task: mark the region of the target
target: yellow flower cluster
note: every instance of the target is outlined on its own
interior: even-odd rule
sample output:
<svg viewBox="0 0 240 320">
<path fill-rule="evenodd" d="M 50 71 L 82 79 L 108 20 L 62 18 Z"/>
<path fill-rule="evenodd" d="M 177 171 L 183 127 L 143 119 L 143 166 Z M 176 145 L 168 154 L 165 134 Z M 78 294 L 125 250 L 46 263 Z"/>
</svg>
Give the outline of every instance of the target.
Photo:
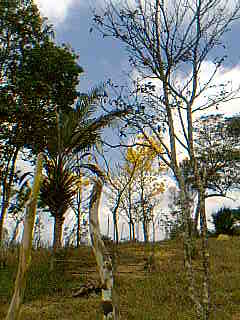
<svg viewBox="0 0 240 320">
<path fill-rule="evenodd" d="M 138 135 L 136 143 L 139 144 L 135 147 L 132 147 L 128 149 L 126 156 L 126 160 L 130 165 L 134 165 L 136 169 L 141 167 L 147 171 L 151 170 L 153 160 L 157 157 L 159 153 L 162 153 L 162 146 L 151 136 L 150 135 L 147 139 L 146 137 L 142 135 Z"/>
</svg>

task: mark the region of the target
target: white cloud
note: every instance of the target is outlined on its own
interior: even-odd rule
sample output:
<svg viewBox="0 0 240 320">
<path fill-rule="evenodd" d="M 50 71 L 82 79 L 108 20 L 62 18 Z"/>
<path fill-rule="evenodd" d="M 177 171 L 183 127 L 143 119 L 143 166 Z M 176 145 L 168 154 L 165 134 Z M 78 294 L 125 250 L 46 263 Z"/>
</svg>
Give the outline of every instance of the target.
<svg viewBox="0 0 240 320">
<path fill-rule="evenodd" d="M 223 113 L 230 116 L 239 112 L 240 88 L 240 64 L 230 69 L 224 66 L 218 70 L 211 82 L 210 87 L 199 96 L 195 102 L 194 109 L 204 105 L 208 102 L 208 98 L 216 96 L 219 94 L 223 84 L 226 86 L 224 87 L 229 93 L 232 92 L 231 96 L 233 99 L 228 102 L 219 103 L 217 111 L 216 106 L 194 113 L 194 117 L 198 118 L 199 117 L 206 114 L 219 113 Z M 214 62 L 208 61 L 203 61 L 199 74 L 199 81 L 198 90 L 201 90 L 204 85 L 208 82 L 214 72 L 215 66 Z M 177 72 L 173 77 L 172 83 L 175 88 L 183 88 L 187 82 L 189 84 L 188 89 L 191 90 L 192 83 L 188 81 L 190 81 L 191 74 L 181 72 Z M 140 84 L 150 82 L 156 86 L 156 90 L 160 95 L 162 92 L 162 85 L 161 81 L 157 79 L 146 78 L 140 82 L 141 77 L 137 71 L 133 69 L 131 76 L 132 80 L 139 81 Z M 178 119 L 178 113 L 176 112 L 174 113 L 175 119 L 174 118 L 175 124 L 179 122 Z M 183 116 L 185 121 L 186 116 Z M 178 128 L 178 125 L 175 126 Z M 180 129 L 180 122 L 179 127 Z"/>
<path fill-rule="evenodd" d="M 231 69 L 222 67 L 217 73 L 212 84 L 218 86 L 222 84 L 226 84 L 226 89 L 228 89 L 228 92 L 236 92 L 236 95 L 233 95 L 235 98 L 240 96 L 240 92 L 238 90 L 240 87 L 240 64 Z M 229 115 L 239 112 L 239 99 L 234 99 L 229 102 L 221 103 L 219 105 L 219 112 Z M 200 76 L 200 80 L 202 85 L 208 81 L 214 70 L 214 64 L 210 61 L 205 61 L 202 65 Z M 214 88 L 210 89 L 212 90 L 205 92 L 211 94 L 217 94 L 219 91 L 219 87 Z M 206 102 L 206 98 L 200 97 L 199 101 L 196 102 L 200 105 Z M 217 110 L 215 107 L 211 109 L 206 111 L 205 113 L 211 113 Z"/>
<path fill-rule="evenodd" d="M 74 2 L 74 0 L 35 0 L 36 5 L 37 4 L 42 15 L 48 17 L 50 21 L 56 24 L 62 23 L 65 19 L 67 15 L 68 10 L 70 7 Z"/>
<path fill-rule="evenodd" d="M 58 24 L 63 23 L 67 15 L 68 9 L 75 3 L 76 7 L 88 7 L 104 8 L 109 1 L 110 0 L 34 0 L 38 6 L 42 15 L 48 17 L 50 21 L 54 23 L 54 24 Z M 127 5 L 130 7 L 134 8 L 137 4 L 136 0 L 125 0 L 124 2 L 121 0 L 113 0 L 113 3 L 117 6 Z M 236 0 L 229 0 L 228 5 L 229 8 L 232 8 Z M 151 9 L 155 1 L 151 0 L 147 2 Z M 145 0 L 141 0 L 142 4 L 145 5 Z M 167 3 L 168 6 L 171 2 Z M 219 0 L 224 1 L 226 0 Z"/>
</svg>

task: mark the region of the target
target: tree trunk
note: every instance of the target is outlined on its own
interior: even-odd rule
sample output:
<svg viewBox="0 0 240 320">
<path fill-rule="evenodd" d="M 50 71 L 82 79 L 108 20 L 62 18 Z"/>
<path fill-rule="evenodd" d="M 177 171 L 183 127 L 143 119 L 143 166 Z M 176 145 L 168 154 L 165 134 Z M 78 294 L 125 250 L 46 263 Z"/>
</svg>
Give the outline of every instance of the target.
<svg viewBox="0 0 240 320">
<path fill-rule="evenodd" d="M 184 224 L 184 232 L 183 236 L 184 244 L 184 264 L 188 281 L 188 290 L 189 296 L 195 306 L 197 316 L 201 319 L 202 310 L 202 306 L 196 294 L 195 289 L 195 282 L 192 265 L 192 256 L 193 246 L 192 231 L 191 214 L 190 210 L 191 206 L 190 204 L 190 200 L 184 187 L 184 183 L 182 178 L 183 177 L 179 176 L 180 196 L 180 201 L 183 214 Z"/>
<path fill-rule="evenodd" d="M 108 252 L 105 247 L 104 243 L 101 237 L 99 221 L 99 216 L 98 218 L 100 199 L 101 195 L 103 186 L 101 181 L 97 180 L 95 183 L 91 194 L 89 210 L 90 234 L 94 255 L 95 255 L 100 276 L 102 287 L 102 301 L 103 319 L 110 319 L 119 320 L 119 311 L 117 307 L 116 298 L 116 291 L 114 290 L 114 286 L 113 267 L 111 258 Z"/>
<path fill-rule="evenodd" d="M 0 246 L 1 248 L 1 244 L 3 240 L 3 226 L 4 222 L 8 207 L 9 204 L 5 201 L 3 199 L 1 209 L 0 224 Z"/>
<path fill-rule="evenodd" d="M 128 224 L 129 224 L 129 235 L 130 241 L 134 241 L 136 240 L 135 237 L 135 226 L 133 221 L 131 219 Z"/>
<path fill-rule="evenodd" d="M 60 217 L 57 215 L 55 215 L 54 226 L 54 235 L 53 246 L 54 252 L 58 249 L 62 247 L 62 232 L 64 220 L 64 217 Z"/>
<path fill-rule="evenodd" d="M 81 247 L 80 246 L 81 234 L 81 222 L 80 213 L 80 209 L 78 205 L 77 220 L 77 248 Z"/>
<path fill-rule="evenodd" d="M 203 298 L 202 302 L 203 308 L 203 314 L 202 319 L 204 320 L 209 320 L 210 310 L 209 311 L 210 304 L 210 256 L 208 247 L 207 230 L 207 223 L 205 207 L 205 195 L 204 191 L 200 185 L 199 199 L 200 197 L 200 222 L 201 234 L 202 246 L 203 268 L 203 295 L 202 293 Z"/>
<path fill-rule="evenodd" d="M 153 217 L 152 222 L 152 236 L 153 234 L 152 239 L 153 243 L 155 243 L 155 222 Z"/>
<path fill-rule="evenodd" d="M 17 240 L 19 226 L 22 221 L 23 220 L 19 220 L 15 222 L 17 223 L 16 224 L 15 226 L 12 235 L 13 233 L 12 238 L 10 242 L 10 246 L 15 245 L 16 243 L 16 238 Z"/>
<path fill-rule="evenodd" d="M 200 208 L 201 204 L 200 195 L 198 194 L 197 206 L 196 207 L 194 215 L 194 232 L 197 237 L 198 232 L 197 230 L 198 224 L 200 213 Z"/>
<path fill-rule="evenodd" d="M 37 200 L 39 192 L 42 170 L 42 165 L 43 157 L 42 153 L 39 153 L 37 159 L 36 167 L 35 169 L 34 180 L 30 198 L 27 203 L 26 208 L 26 214 L 24 224 L 24 228 L 21 247 L 20 250 L 18 269 L 15 285 L 14 293 L 11 302 L 6 318 L 6 320 L 18 320 L 20 317 L 21 306 L 24 298 L 24 294 L 26 285 L 27 276 L 27 272 L 29 268 L 31 259 L 31 252 L 33 236 L 34 224 L 35 217 L 36 213 L 37 204 Z"/>
<path fill-rule="evenodd" d="M 82 194 L 82 187 L 80 183 L 78 194 L 77 192 L 77 247 L 80 247 L 81 235 L 81 210 Z M 82 175 L 80 171 L 79 173 L 79 177 L 81 180 L 79 181 L 82 181 Z"/>
<path fill-rule="evenodd" d="M 135 240 L 135 236 L 133 224 L 132 211 L 132 196 L 130 188 L 128 188 L 128 211 L 129 223 L 129 227 L 130 241 Z"/>
<path fill-rule="evenodd" d="M 114 233 L 113 237 L 115 242 L 118 244 L 119 240 L 119 234 L 118 227 L 117 214 L 117 210 L 114 210 L 113 213 L 113 217 L 114 229 Z"/>
<path fill-rule="evenodd" d="M 140 238 L 140 232 L 139 227 L 140 229 L 139 222 L 138 220 L 136 227 L 136 233 L 137 235 L 136 238 L 138 242 Z"/>
<path fill-rule="evenodd" d="M 120 241 L 124 239 L 123 237 L 124 231 L 125 222 L 124 224 L 123 222 L 121 230 Z"/>
<path fill-rule="evenodd" d="M 79 189 L 76 196 L 77 209 L 75 211 L 74 209 L 77 219 L 77 231 L 76 235 L 77 237 L 76 241 L 77 247 L 78 249 L 80 247 L 81 237 L 81 211 L 82 193 L 82 188 L 83 176 L 81 171 L 78 167 L 76 172 L 78 176 L 80 181 L 79 188 Z M 77 155 L 77 162 L 79 166 L 80 162 L 80 161 L 78 153 Z"/>
<path fill-rule="evenodd" d="M 128 222 L 129 230 L 129 240 L 132 241 L 132 229 L 131 222 Z"/>
<path fill-rule="evenodd" d="M 200 221 L 201 236 L 202 244 L 202 252 L 203 274 L 203 281 L 202 300 L 201 305 L 202 309 L 201 320 L 208 320 L 210 315 L 210 257 L 208 245 L 207 232 L 207 223 L 205 207 L 205 192 L 206 190 L 204 186 L 206 181 L 207 175 L 205 168 L 202 173 L 202 177 L 200 177 L 198 164 L 196 158 L 194 157 L 194 153 L 192 150 L 192 156 L 194 167 L 194 172 L 196 184 L 197 184 L 199 201 Z M 191 148 L 193 149 L 193 145 Z"/>
<path fill-rule="evenodd" d="M 135 232 L 135 226 L 134 222 L 131 222 L 132 230 L 132 237 L 133 241 L 136 241 Z"/>
<path fill-rule="evenodd" d="M 110 223 L 109 215 L 108 214 L 107 227 L 107 238 L 109 239 Z"/>
<path fill-rule="evenodd" d="M 149 226 L 148 222 L 146 218 L 144 218 L 142 223 L 143 231 L 144 238 L 144 242 L 147 243 L 149 242 Z"/>
<path fill-rule="evenodd" d="M 9 204 L 10 197 L 11 193 L 11 189 L 13 181 L 15 170 L 17 157 L 18 155 L 19 149 L 17 146 L 12 157 L 10 172 L 9 171 L 9 162 L 8 165 L 7 172 L 5 173 L 5 177 L 3 181 L 2 196 L 1 210 L 0 217 L 0 246 L 2 241 L 3 235 L 3 226 L 5 218 Z M 8 182 L 7 180 L 8 178 Z"/>
</svg>

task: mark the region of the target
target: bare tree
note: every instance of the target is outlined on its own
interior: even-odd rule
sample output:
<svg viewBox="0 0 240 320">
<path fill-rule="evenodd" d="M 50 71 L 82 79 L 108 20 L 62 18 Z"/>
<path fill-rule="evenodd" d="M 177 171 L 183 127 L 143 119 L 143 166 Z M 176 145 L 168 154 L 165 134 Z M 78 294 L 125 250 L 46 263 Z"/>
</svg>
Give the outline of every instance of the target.
<svg viewBox="0 0 240 320">
<path fill-rule="evenodd" d="M 125 45 L 129 56 L 129 61 L 134 71 L 135 77 L 131 94 L 127 101 L 123 95 L 118 99 L 118 103 L 132 104 L 132 112 L 128 114 L 128 123 L 144 136 L 150 144 L 149 134 L 159 141 L 163 148 L 163 152 L 158 155 L 166 165 L 171 168 L 179 185 L 181 209 L 183 213 L 185 226 L 184 239 L 184 249 L 185 263 L 189 284 L 189 294 L 195 306 L 199 319 L 209 319 L 210 307 L 209 255 L 207 237 L 207 223 L 205 209 L 204 189 L 206 172 L 201 175 L 195 152 L 193 122 L 198 113 L 211 107 L 215 107 L 234 98 L 236 93 L 226 84 L 216 84 L 215 78 L 225 59 L 224 48 L 222 44 L 222 38 L 234 21 L 239 19 L 240 1 L 212 0 L 174 0 L 170 1 L 158 0 L 135 0 L 116 5 L 111 1 L 106 1 L 106 7 L 102 12 L 94 14 L 93 21 L 97 29 L 106 37 L 113 37 Z M 203 284 L 202 299 L 200 300 L 195 293 L 191 253 L 192 248 L 191 203 L 184 177 L 179 165 L 181 159 L 178 154 L 182 153 L 187 156 L 193 169 L 194 178 L 199 195 L 203 261 Z M 213 63 L 207 80 L 201 78 L 201 72 L 208 58 Z M 152 149 L 156 148 L 152 143 Z"/>
</svg>

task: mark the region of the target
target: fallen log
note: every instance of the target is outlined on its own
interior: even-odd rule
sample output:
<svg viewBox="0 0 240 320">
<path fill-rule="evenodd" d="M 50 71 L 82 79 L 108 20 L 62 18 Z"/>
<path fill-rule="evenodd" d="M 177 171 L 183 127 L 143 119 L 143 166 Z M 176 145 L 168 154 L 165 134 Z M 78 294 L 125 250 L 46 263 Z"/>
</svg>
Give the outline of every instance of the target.
<svg viewBox="0 0 240 320">
<path fill-rule="evenodd" d="M 97 282 L 89 281 L 85 284 L 84 284 L 79 288 L 75 289 L 76 291 L 71 295 L 74 297 L 81 297 L 88 296 L 93 293 L 98 294 L 100 294 L 102 289 L 102 286 L 100 282 Z"/>
</svg>

